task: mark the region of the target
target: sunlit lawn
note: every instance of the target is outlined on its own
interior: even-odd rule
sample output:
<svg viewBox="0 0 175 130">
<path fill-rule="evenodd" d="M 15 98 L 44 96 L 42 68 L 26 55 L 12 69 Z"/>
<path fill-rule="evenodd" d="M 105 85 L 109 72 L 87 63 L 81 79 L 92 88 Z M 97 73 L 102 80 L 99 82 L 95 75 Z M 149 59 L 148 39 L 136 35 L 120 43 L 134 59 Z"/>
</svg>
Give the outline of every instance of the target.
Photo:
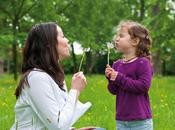
<svg viewBox="0 0 175 130">
<path fill-rule="evenodd" d="M 90 101 L 93 105 L 91 109 L 77 122 L 75 126 L 78 127 L 89 126 L 100 126 L 105 128 L 108 130 L 115 130 L 115 97 L 110 94 L 108 92 L 106 87 L 107 83 L 103 75 L 93 75 L 87 77 L 88 83 L 86 90 L 82 93 L 80 98 L 82 102 Z M 150 93 L 150 97 L 152 106 L 152 108 L 154 115 L 154 126 L 155 130 L 174 130 L 175 128 L 175 77 L 154 77 Z M 4 74 L 6 75 L 0 76 L 0 130 L 9 130 L 9 129 L 12 125 L 14 121 L 14 113 L 13 109 L 15 104 L 14 89 L 15 91 L 16 84 L 12 79 L 12 75 Z M 70 86 L 71 76 L 72 75 L 68 75 L 67 77 L 66 75 L 67 86 Z"/>
</svg>

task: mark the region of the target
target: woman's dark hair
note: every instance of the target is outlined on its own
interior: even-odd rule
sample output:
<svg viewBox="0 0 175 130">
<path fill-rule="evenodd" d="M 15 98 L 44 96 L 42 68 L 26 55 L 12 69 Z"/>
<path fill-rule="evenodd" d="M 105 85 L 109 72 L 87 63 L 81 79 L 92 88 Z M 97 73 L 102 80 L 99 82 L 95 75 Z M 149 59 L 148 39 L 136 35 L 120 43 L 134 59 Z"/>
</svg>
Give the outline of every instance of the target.
<svg viewBox="0 0 175 130">
<path fill-rule="evenodd" d="M 29 85 L 28 82 L 27 77 L 30 72 L 31 71 L 35 68 L 45 72 L 50 75 L 55 82 L 56 82 L 60 89 L 61 89 L 64 91 L 63 87 L 64 83 L 64 72 L 60 65 L 58 61 L 59 59 L 59 57 L 57 49 L 57 44 L 59 44 L 57 38 L 58 33 L 57 28 L 57 24 L 55 23 L 50 22 L 48 23 L 44 23 L 36 25 L 31 29 L 28 35 L 25 45 L 23 49 L 23 55 L 22 72 L 22 76 L 20 81 L 17 87 L 15 93 L 17 99 L 19 97 L 24 86 L 23 84 L 26 83 Z"/>
<path fill-rule="evenodd" d="M 150 36 L 149 33 L 148 29 L 142 25 L 136 22 L 132 21 L 122 21 L 119 25 L 120 28 L 124 26 L 128 28 L 128 32 L 131 38 L 131 39 L 138 38 L 139 40 L 138 47 L 137 45 L 136 55 L 139 57 L 145 57 L 149 59 L 151 62 L 152 58 L 150 50 L 152 45 L 152 41 Z"/>
</svg>

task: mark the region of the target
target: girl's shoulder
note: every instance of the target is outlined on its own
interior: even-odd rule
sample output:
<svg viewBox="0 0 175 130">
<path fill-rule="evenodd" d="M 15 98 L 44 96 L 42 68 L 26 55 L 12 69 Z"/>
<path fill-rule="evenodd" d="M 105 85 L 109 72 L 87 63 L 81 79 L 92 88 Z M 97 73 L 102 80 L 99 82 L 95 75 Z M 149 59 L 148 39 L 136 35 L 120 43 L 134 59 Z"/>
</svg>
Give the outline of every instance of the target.
<svg viewBox="0 0 175 130">
<path fill-rule="evenodd" d="M 150 65 L 151 65 L 151 62 L 148 58 L 144 57 L 139 57 L 137 61 L 139 65 L 145 65 L 143 64 Z"/>
<path fill-rule="evenodd" d="M 118 66 L 122 61 L 122 59 L 116 59 L 118 60 L 114 61 L 112 67 L 114 68 Z"/>
<path fill-rule="evenodd" d="M 117 60 L 113 62 L 113 64 L 117 64 L 122 63 L 123 60 L 121 59 L 117 59 Z"/>
</svg>

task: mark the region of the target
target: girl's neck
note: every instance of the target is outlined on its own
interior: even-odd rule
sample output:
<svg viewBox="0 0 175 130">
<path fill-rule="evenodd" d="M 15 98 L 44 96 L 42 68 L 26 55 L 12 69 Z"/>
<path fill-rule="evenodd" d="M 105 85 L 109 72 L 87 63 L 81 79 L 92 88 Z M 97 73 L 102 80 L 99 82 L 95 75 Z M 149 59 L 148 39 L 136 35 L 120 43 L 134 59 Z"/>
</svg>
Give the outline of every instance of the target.
<svg viewBox="0 0 175 130">
<path fill-rule="evenodd" d="M 136 54 L 131 52 L 123 55 L 125 56 L 123 57 L 124 61 L 125 62 L 129 62 L 137 58 Z"/>
</svg>

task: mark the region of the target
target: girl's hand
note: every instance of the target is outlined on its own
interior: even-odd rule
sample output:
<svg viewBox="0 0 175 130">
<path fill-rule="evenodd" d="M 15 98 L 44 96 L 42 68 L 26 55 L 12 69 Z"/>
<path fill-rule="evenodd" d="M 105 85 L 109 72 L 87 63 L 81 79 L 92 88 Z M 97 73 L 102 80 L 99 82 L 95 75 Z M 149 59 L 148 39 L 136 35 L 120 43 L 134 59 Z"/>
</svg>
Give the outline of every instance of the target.
<svg viewBox="0 0 175 130">
<path fill-rule="evenodd" d="M 110 76 L 110 80 L 115 81 L 116 77 L 117 79 L 118 72 L 113 69 L 113 70 Z"/>
<path fill-rule="evenodd" d="M 118 74 L 118 72 L 116 71 L 108 65 L 107 66 L 105 72 L 106 77 L 110 78 L 110 80 L 114 81 L 116 78 Z"/>
<path fill-rule="evenodd" d="M 105 76 L 108 78 L 110 78 L 111 72 L 112 74 L 112 69 L 110 65 L 107 64 L 106 67 L 105 72 Z"/>
<path fill-rule="evenodd" d="M 75 89 L 79 92 L 81 92 L 85 87 L 87 83 L 86 79 L 83 73 L 84 72 L 79 72 L 75 74 L 74 74 L 72 78 L 72 84 L 71 82 L 72 89 Z"/>
</svg>

